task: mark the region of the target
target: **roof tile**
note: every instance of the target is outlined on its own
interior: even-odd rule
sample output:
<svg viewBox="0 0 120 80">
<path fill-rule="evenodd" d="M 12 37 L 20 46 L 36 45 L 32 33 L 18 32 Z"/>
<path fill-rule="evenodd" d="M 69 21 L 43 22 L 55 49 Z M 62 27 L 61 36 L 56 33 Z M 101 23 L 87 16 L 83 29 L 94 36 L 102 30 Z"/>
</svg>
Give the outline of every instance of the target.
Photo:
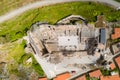
<svg viewBox="0 0 120 80">
<path fill-rule="evenodd" d="M 47 78 L 43 77 L 45 78 L 39 78 L 39 80 L 47 80 Z"/>
<path fill-rule="evenodd" d="M 119 68 L 120 68 L 120 56 L 117 56 L 119 57 L 115 58 L 115 62 L 116 62 Z"/>
<path fill-rule="evenodd" d="M 120 80 L 120 79 L 119 75 L 115 75 L 113 76 L 102 76 L 101 75 L 100 80 Z"/>
<path fill-rule="evenodd" d="M 100 70 L 96 70 L 94 71 L 89 73 L 90 77 L 92 77 L 99 78 L 102 74 Z"/>
<path fill-rule="evenodd" d="M 69 78 L 70 77 L 71 77 L 70 73 L 67 72 L 59 75 L 55 78 L 52 80 L 65 80 Z"/>
<path fill-rule="evenodd" d="M 81 76 L 75 79 L 76 80 L 86 80 L 86 76 L 84 75 L 82 76 Z"/>
<path fill-rule="evenodd" d="M 115 64 L 113 62 L 112 64 L 111 62 L 110 67 L 112 70 L 116 68 Z"/>
<path fill-rule="evenodd" d="M 111 38 L 114 39 L 120 38 L 120 28 L 114 28 L 114 34 L 111 35 Z"/>
</svg>

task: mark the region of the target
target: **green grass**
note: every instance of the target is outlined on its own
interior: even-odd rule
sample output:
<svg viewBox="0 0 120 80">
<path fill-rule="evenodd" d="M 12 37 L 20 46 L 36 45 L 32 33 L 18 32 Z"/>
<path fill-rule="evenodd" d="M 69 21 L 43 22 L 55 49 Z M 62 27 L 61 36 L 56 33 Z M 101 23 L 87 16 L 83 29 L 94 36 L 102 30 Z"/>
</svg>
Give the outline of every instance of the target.
<svg viewBox="0 0 120 80">
<path fill-rule="evenodd" d="M 18 44 L 17 42 L 13 43 L 14 47 L 12 49 L 8 54 L 6 57 L 6 59 L 9 63 L 8 64 L 8 69 L 9 73 L 15 73 L 19 70 L 17 70 L 19 65 L 21 61 L 22 56 L 25 54 L 24 49 L 25 42 L 23 41 L 22 43 Z"/>
<path fill-rule="evenodd" d="M 24 48 L 26 44 L 26 43 L 23 39 L 22 43 L 20 42 L 21 43 L 17 43 L 19 42 L 13 43 L 14 46 L 10 52 L 7 58 L 8 60 L 13 59 L 14 59 L 14 61 L 18 63 L 22 63 L 23 59 L 23 57 L 25 54 Z"/>
<path fill-rule="evenodd" d="M 36 71 L 39 75 L 39 76 L 43 76 L 44 74 L 43 70 L 42 69 L 35 59 L 33 55 L 31 54 L 27 54 L 24 52 L 24 48 L 26 44 L 26 43 L 23 39 L 22 43 L 17 43 L 17 42 L 12 44 L 14 45 L 14 46 L 10 52 L 9 54 L 8 52 L 7 58 L 6 58 L 8 62 L 8 72 L 11 74 L 22 75 L 18 69 L 18 68 L 19 65 L 23 65 L 25 68 L 29 68 L 30 67 Z M 32 59 L 32 63 L 28 65 L 26 62 L 31 56 Z"/>
<path fill-rule="evenodd" d="M 19 61 L 21 63 L 25 66 L 30 66 L 41 76 L 45 75 L 44 74 L 44 73 L 41 67 L 38 63 L 34 57 L 31 53 L 27 54 L 24 54 Z M 25 62 L 30 58 L 32 58 L 32 63 L 28 64 Z"/>
<path fill-rule="evenodd" d="M 59 20 L 64 17 L 72 14 L 80 15 L 87 19 L 89 22 L 93 22 L 96 21 L 96 16 L 102 13 L 105 15 L 107 20 L 110 21 L 120 20 L 120 11 L 116 11 L 113 9 L 105 5 L 96 3 L 88 2 L 73 2 L 71 3 L 57 4 L 52 6 L 48 6 L 36 9 L 30 10 L 19 16 L 14 18 L 15 19 L 12 19 L 1 24 L 0 25 L 0 36 L 3 38 L 5 38 L 6 42 L 9 41 L 13 41 L 18 39 L 25 35 L 26 35 L 26 31 L 30 28 L 32 24 L 38 21 L 44 22 L 48 22 L 52 24 L 54 24 Z"/>
<path fill-rule="evenodd" d="M 35 1 L 39 1 L 37 0 L 0 0 L 0 15 L 2 15 L 15 9 L 25 5 L 31 3 Z"/>
<path fill-rule="evenodd" d="M 91 78 L 88 80 L 99 80 L 101 79 L 95 78 Z"/>
</svg>

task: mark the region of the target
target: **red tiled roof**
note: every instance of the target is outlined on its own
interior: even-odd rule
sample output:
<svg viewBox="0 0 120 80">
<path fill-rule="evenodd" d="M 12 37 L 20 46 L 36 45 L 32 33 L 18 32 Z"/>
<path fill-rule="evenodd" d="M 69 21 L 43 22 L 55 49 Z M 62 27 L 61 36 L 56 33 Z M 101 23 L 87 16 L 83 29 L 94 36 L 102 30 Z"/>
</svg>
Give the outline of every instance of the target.
<svg viewBox="0 0 120 80">
<path fill-rule="evenodd" d="M 111 38 L 114 39 L 120 38 L 120 28 L 114 28 L 114 34 L 111 35 Z"/>
<path fill-rule="evenodd" d="M 86 76 L 84 75 L 82 76 L 81 76 L 74 80 L 86 80 Z"/>
<path fill-rule="evenodd" d="M 115 64 L 113 62 L 112 64 L 111 62 L 110 67 L 112 70 L 116 68 Z"/>
<path fill-rule="evenodd" d="M 116 58 L 115 57 L 115 62 L 116 62 L 119 68 L 120 68 L 120 56 Z"/>
<path fill-rule="evenodd" d="M 102 76 L 101 75 L 100 80 L 120 80 L 120 79 L 119 75 L 115 75 L 113 76 Z"/>
<path fill-rule="evenodd" d="M 65 80 L 71 77 L 70 73 L 66 72 L 68 73 L 64 73 L 60 75 L 59 75 L 55 78 L 52 80 Z"/>
<path fill-rule="evenodd" d="M 90 77 L 92 77 L 99 78 L 102 74 L 100 70 L 96 70 L 94 71 L 89 73 Z"/>
<path fill-rule="evenodd" d="M 45 78 L 39 78 L 39 80 L 47 80 L 47 78 L 43 77 Z"/>
</svg>

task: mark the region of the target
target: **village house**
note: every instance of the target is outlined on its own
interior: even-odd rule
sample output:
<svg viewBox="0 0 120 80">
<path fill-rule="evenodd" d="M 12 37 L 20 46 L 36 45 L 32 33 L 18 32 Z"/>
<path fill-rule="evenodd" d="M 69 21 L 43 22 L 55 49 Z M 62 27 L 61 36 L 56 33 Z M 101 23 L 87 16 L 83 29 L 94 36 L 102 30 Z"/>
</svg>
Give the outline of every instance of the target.
<svg viewBox="0 0 120 80">
<path fill-rule="evenodd" d="M 120 80 L 120 79 L 119 75 L 115 75 L 113 76 L 102 76 L 101 75 L 100 80 Z"/>
<path fill-rule="evenodd" d="M 114 32 L 111 36 L 112 39 L 116 39 L 120 38 L 120 28 L 114 28 Z"/>
<path fill-rule="evenodd" d="M 102 74 L 100 70 L 98 69 L 99 70 L 95 70 L 89 73 L 89 75 L 92 79 L 92 77 L 95 78 L 100 78 L 100 77 Z"/>
<path fill-rule="evenodd" d="M 119 56 L 115 58 L 115 61 L 118 66 L 119 70 L 120 68 L 120 56 Z"/>
</svg>

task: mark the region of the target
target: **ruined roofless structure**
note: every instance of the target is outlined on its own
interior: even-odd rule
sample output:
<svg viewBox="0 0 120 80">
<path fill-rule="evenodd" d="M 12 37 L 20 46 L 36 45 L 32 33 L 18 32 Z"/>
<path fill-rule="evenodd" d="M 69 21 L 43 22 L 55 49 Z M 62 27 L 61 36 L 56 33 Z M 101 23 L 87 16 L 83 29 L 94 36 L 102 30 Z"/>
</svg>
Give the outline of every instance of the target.
<svg viewBox="0 0 120 80">
<path fill-rule="evenodd" d="M 94 27 L 92 26 L 87 26 L 86 23 L 87 21 L 83 18 L 81 16 L 73 15 L 71 16 L 70 16 L 60 21 L 59 21 L 57 25 L 52 25 L 44 23 L 44 24 L 39 22 L 33 25 L 32 26 L 32 27 L 28 33 L 27 33 L 29 38 L 30 44 L 31 45 L 33 50 L 35 54 L 43 55 L 49 53 L 54 53 L 61 52 L 65 54 L 68 53 L 72 53 L 82 51 L 88 50 L 89 47 L 89 51 L 95 48 L 94 47 L 96 44 L 97 46 L 98 40 L 98 35 L 100 34 L 95 33 L 96 31 Z M 78 25 L 74 24 L 75 25 L 71 24 L 68 24 L 72 18 L 76 20 L 80 19 L 81 21 L 82 19 L 85 24 L 76 24 Z M 91 45 L 91 49 L 90 47 Z"/>
<path fill-rule="evenodd" d="M 82 17 L 78 15 L 71 15 L 66 18 L 62 19 L 63 20 L 58 21 L 58 23 L 54 25 L 51 25 L 47 23 L 42 23 L 38 22 L 32 25 L 30 30 L 27 33 L 28 44 L 32 50 L 34 54 L 33 54 L 38 63 L 40 64 L 45 73 L 47 77 L 51 79 L 62 73 L 67 72 L 73 72 L 80 73 L 91 69 L 87 66 L 90 64 L 96 64 L 99 59 L 100 59 L 101 55 L 105 49 L 106 39 L 106 29 L 104 28 L 95 28 L 93 24 L 87 24 L 87 21 Z M 83 22 L 84 23 L 79 23 L 78 20 L 82 20 Z"/>
</svg>

